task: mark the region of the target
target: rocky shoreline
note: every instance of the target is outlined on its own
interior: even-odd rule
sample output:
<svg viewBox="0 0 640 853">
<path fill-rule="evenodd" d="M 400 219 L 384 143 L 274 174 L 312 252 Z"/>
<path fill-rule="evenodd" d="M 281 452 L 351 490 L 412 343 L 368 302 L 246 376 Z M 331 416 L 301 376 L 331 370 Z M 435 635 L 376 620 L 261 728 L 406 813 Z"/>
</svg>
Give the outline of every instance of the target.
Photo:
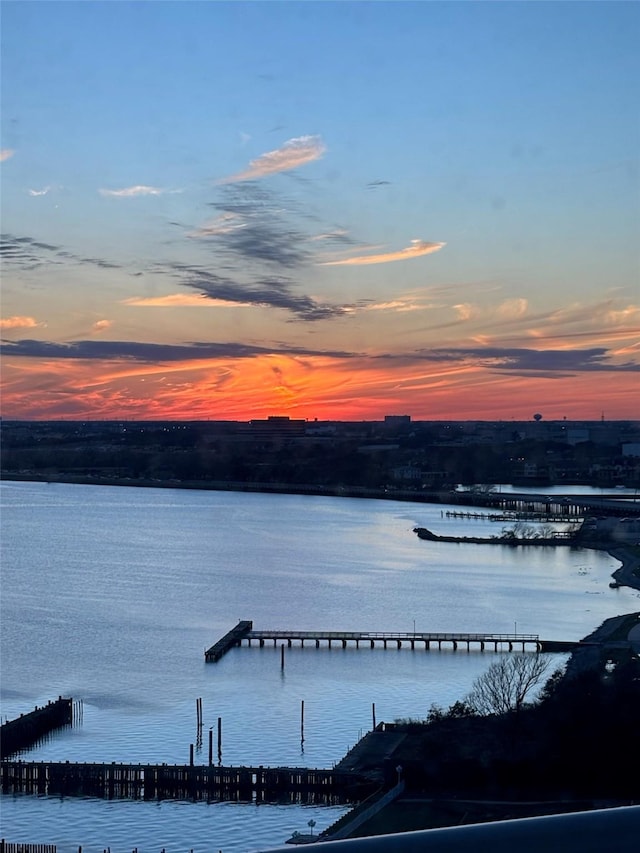
<svg viewBox="0 0 640 853">
<path fill-rule="evenodd" d="M 612 576 L 615 582 L 622 586 L 626 586 L 640 591 L 640 548 L 637 546 L 616 546 L 606 548 L 607 552 L 615 559 L 620 561 L 623 564 L 613 572 Z"/>
</svg>

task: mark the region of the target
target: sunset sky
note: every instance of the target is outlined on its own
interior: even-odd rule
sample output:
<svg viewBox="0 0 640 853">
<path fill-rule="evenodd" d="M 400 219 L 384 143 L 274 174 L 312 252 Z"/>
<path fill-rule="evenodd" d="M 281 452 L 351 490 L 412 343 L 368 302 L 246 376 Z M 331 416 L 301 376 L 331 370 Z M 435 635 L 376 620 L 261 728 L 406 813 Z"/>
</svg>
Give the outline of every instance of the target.
<svg viewBox="0 0 640 853">
<path fill-rule="evenodd" d="M 564 418 L 598 420 L 640 418 L 640 3 L 627 2 L 88 2 L 2 2 L 2 417 L 14 419 L 248 419 L 279 415 L 308 419 L 380 420 L 389 414 L 410 414 L 415 420 Z"/>
</svg>

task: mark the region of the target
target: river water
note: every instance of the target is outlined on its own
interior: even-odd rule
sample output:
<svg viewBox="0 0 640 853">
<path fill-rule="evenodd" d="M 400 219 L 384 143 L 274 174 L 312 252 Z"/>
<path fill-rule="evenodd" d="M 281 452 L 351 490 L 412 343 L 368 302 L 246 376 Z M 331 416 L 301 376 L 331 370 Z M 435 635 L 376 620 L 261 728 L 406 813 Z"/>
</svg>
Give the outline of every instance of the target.
<svg viewBox="0 0 640 853">
<path fill-rule="evenodd" d="M 414 503 L 307 496 L 6 482 L 0 486 L 2 516 L 1 693 L 3 721 L 61 694 L 83 700 L 83 724 L 59 733 L 24 755 L 30 760 L 110 761 L 188 763 L 190 743 L 197 743 L 196 700 L 202 698 L 205 734 L 222 719 L 222 763 L 331 767 L 371 727 L 373 702 L 377 721 L 425 716 L 432 704 L 446 706 L 466 695 L 476 677 L 496 658 L 492 652 L 304 647 L 287 649 L 282 671 L 279 648 L 234 648 L 218 664 L 204 664 L 203 651 L 241 619 L 252 619 L 256 628 L 349 630 L 510 632 L 537 633 L 544 639 L 579 640 L 610 616 L 640 609 L 639 593 L 607 586 L 618 563 L 606 553 L 562 548 L 518 548 L 425 542 L 412 532 L 417 525 L 448 535 L 493 535 L 498 524 L 446 517 L 447 507 Z M 87 798 L 4 796 L 0 798 L 0 831 L 5 840 L 57 844 L 60 853 L 103 851 L 152 853 L 181 851 L 239 853 L 278 846 L 314 819 L 319 832 L 338 818 L 347 807 L 216 803 L 106 801 Z M 196 751 L 196 763 L 209 761 L 206 735 L 203 749 Z M 305 701 L 304 742 L 301 738 L 301 701 Z"/>
</svg>

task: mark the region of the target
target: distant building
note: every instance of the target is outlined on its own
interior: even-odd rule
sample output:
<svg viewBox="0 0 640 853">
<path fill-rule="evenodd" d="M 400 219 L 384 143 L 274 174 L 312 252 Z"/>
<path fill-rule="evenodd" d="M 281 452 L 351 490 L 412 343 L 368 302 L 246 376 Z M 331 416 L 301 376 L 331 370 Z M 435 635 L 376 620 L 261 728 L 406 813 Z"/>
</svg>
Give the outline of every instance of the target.
<svg viewBox="0 0 640 853">
<path fill-rule="evenodd" d="M 415 481 L 422 480 L 422 472 L 420 468 L 408 465 L 406 466 L 402 466 L 396 467 L 391 470 L 391 475 L 394 480 Z"/>
<path fill-rule="evenodd" d="M 258 419 L 252 419 L 250 422 L 250 433 L 257 438 L 262 438 L 275 441 L 304 436 L 306 428 L 306 421 L 301 419 L 293 420 L 286 416 L 269 416 L 266 420 Z"/>
<path fill-rule="evenodd" d="M 391 426 L 396 427 L 403 426 L 407 426 L 411 424 L 411 415 L 386 415 L 384 419 L 385 426 Z"/>
</svg>

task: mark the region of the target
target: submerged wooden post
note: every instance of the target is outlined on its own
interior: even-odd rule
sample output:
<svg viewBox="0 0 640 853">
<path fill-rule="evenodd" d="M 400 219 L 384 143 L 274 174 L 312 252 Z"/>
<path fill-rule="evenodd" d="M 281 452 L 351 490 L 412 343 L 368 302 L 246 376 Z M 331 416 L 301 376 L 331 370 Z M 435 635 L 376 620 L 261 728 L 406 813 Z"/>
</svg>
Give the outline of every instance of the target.
<svg viewBox="0 0 640 853">
<path fill-rule="evenodd" d="M 213 766 L 213 731 L 211 726 L 209 732 L 209 751 L 208 760 L 209 766 Z"/>
<path fill-rule="evenodd" d="M 376 727 L 376 718 L 375 707 L 375 703 L 372 703 L 372 726 L 374 731 Z"/>
<path fill-rule="evenodd" d="M 304 700 L 301 700 L 301 744 L 305 743 L 304 742 Z"/>
<path fill-rule="evenodd" d="M 194 747 L 193 743 L 191 744 L 190 745 L 190 766 L 194 766 Z"/>
<path fill-rule="evenodd" d="M 221 764 L 222 760 L 222 718 L 218 716 L 217 725 L 217 734 L 218 756 L 218 763 Z"/>
<path fill-rule="evenodd" d="M 285 648 L 283 643 L 280 648 L 281 648 L 281 670 L 284 670 L 285 664 Z"/>
</svg>

